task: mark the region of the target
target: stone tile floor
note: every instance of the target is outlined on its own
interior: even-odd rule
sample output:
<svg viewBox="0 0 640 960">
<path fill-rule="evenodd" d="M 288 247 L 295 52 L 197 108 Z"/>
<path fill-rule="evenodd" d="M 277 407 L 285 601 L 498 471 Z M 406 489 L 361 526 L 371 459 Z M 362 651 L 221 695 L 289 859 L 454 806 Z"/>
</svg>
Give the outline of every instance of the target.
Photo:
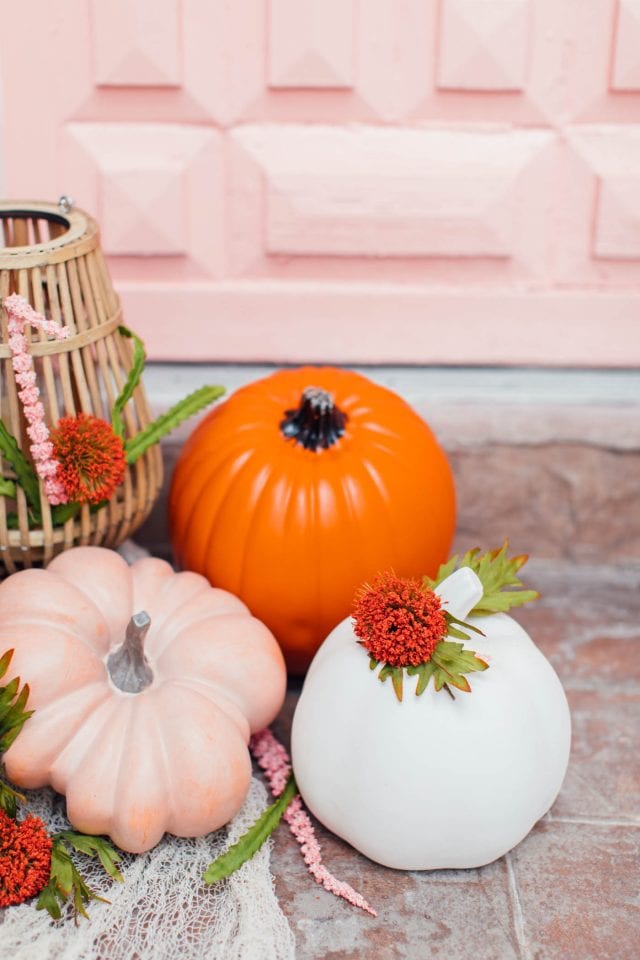
<svg viewBox="0 0 640 960">
<path fill-rule="evenodd" d="M 298 848 L 282 824 L 278 831 L 272 861 L 278 895 L 296 935 L 298 960 L 398 960 L 437 957 L 457 960 L 636 960 L 640 955 L 640 563 L 629 566 L 578 566 L 561 559 L 529 563 L 526 580 L 542 592 L 542 599 L 516 615 L 554 665 L 565 686 L 572 711 L 573 741 L 569 770 L 561 794 L 550 812 L 510 855 L 481 869 L 404 873 L 377 866 L 318 827 L 326 866 L 361 892 L 379 912 L 373 919 L 318 888 L 306 873 Z M 298 689 L 292 687 L 275 732 L 287 742 Z"/>
</svg>

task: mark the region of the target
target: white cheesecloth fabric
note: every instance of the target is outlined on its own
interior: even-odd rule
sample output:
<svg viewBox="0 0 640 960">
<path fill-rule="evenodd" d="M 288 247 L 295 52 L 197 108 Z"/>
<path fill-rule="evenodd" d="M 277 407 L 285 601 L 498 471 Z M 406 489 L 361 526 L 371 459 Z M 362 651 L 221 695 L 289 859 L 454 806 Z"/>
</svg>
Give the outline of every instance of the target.
<svg viewBox="0 0 640 960">
<path fill-rule="evenodd" d="M 201 879 L 207 865 L 229 845 L 235 842 L 263 811 L 269 801 L 264 785 L 254 777 L 244 806 L 227 827 L 203 838 L 183 839 L 165 835 L 161 843 L 148 853 L 134 856 L 123 854 L 120 866 L 125 883 L 113 882 L 97 861 L 81 855 L 76 861 L 91 889 L 110 900 L 110 905 L 93 900 L 88 906 L 89 920 L 80 917 L 76 926 L 70 910 L 62 921 L 53 922 L 46 911 L 36 911 L 34 901 L 0 910 L 0 955 L 15 960 L 206 960 L 292 960 L 295 956 L 294 936 L 276 898 L 270 867 L 271 841 L 227 880 L 209 887 Z M 63 799 L 48 788 L 28 793 L 28 810 L 43 819 L 51 832 L 68 828 Z M 143 553 L 132 544 L 120 551 L 130 561 Z"/>
<path fill-rule="evenodd" d="M 55 924 L 46 911 L 36 911 L 34 902 L 8 908 L 0 912 L 0 954 L 12 960 L 203 960 L 289 960 L 295 956 L 294 937 L 276 899 L 270 868 L 270 841 L 249 861 L 227 880 L 207 888 L 201 876 L 210 862 L 245 831 L 268 804 L 265 786 L 253 777 L 246 803 L 228 827 L 202 839 L 183 839 L 167 836 L 149 853 L 133 856 L 123 854 L 121 870 L 126 882 L 114 883 L 95 860 L 82 856 L 76 861 L 92 890 L 112 901 L 109 905 L 94 900 L 88 905 L 89 921 L 81 917 L 75 926 L 71 913 Z M 68 828 L 63 800 L 48 789 L 29 793 L 28 809 L 45 821 L 51 832 Z"/>
</svg>

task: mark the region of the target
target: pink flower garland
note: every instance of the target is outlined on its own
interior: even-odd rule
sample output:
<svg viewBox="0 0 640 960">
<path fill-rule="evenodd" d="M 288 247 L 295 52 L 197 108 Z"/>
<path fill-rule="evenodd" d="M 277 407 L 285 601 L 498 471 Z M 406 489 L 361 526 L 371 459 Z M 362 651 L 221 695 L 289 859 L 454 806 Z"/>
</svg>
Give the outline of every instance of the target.
<svg viewBox="0 0 640 960">
<path fill-rule="evenodd" d="M 59 466 L 53 455 L 53 445 L 49 439 L 49 431 L 44 421 L 44 409 L 36 382 L 36 375 L 24 331 L 25 325 L 29 324 L 60 340 L 68 339 L 69 329 L 38 314 L 23 296 L 13 294 L 3 300 L 7 313 L 9 337 L 8 343 L 12 354 L 12 364 L 18 385 L 22 388 L 18 394 L 28 423 L 27 434 L 32 442 L 30 448 L 37 474 L 44 482 L 45 494 L 49 503 L 53 505 L 66 503 L 68 499 L 62 484 L 56 477 Z"/>
<path fill-rule="evenodd" d="M 361 895 L 354 890 L 350 885 L 335 878 L 322 863 L 321 849 L 309 817 L 302 804 L 300 796 L 296 795 L 283 815 L 288 824 L 293 835 L 299 844 L 310 873 L 326 890 L 369 913 L 374 916 L 378 916 L 376 912 Z M 250 748 L 258 764 L 265 773 L 274 797 L 279 796 L 283 791 L 291 770 L 290 759 L 284 747 L 278 742 L 269 729 L 265 729 L 252 736 L 250 743 Z"/>
</svg>

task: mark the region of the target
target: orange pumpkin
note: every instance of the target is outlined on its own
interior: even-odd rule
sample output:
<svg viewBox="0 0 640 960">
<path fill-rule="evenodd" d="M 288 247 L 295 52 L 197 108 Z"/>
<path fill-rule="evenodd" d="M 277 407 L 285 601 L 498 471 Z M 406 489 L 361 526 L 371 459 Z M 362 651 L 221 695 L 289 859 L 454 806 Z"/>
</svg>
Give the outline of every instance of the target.
<svg viewBox="0 0 640 960">
<path fill-rule="evenodd" d="M 425 421 L 399 396 L 354 372 L 327 367 L 283 370 L 239 390 L 205 417 L 185 444 L 174 473 L 169 500 L 170 532 L 179 565 L 206 575 L 212 584 L 233 592 L 270 628 L 283 648 L 290 671 L 303 672 L 325 635 L 349 613 L 355 588 L 380 570 L 393 568 L 399 576 L 432 574 L 449 554 L 455 523 L 455 489 L 448 461 Z"/>
</svg>

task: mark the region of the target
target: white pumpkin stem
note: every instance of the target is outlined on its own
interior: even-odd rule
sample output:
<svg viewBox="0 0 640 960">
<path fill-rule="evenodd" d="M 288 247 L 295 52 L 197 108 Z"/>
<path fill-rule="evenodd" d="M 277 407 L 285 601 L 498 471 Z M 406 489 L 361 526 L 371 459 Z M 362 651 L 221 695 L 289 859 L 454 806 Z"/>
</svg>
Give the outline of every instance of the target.
<svg viewBox="0 0 640 960">
<path fill-rule="evenodd" d="M 151 624 L 151 619 L 147 611 L 142 611 L 132 616 L 127 627 L 125 639 L 119 648 L 108 656 L 106 663 L 111 680 L 116 687 L 124 692 L 137 694 L 141 692 L 153 682 L 153 672 L 144 654 L 144 641 Z"/>
<path fill-rule="evenodd" d="M 465 619 L 470 612 L 483 596 L 484 590 L 482 583 L 476 573 L 467 567 L 462 567 L 451 574 L 436 587 L 434 592 L 439 596 L 446 611 L 461 620 Z"/>
</svg>

